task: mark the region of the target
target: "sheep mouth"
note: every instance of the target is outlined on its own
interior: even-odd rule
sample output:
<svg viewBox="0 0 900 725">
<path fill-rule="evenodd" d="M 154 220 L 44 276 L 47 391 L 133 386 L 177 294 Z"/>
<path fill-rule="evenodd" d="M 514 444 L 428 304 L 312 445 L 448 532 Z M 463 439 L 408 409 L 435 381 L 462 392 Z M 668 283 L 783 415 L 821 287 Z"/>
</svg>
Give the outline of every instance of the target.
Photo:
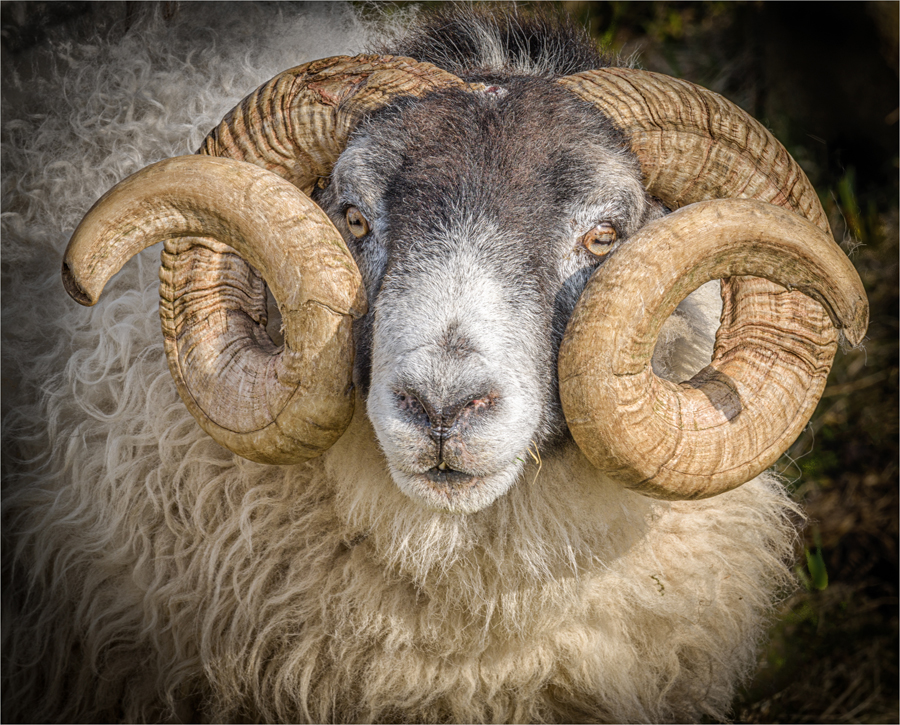
<svg viewBox="0 0 900 725">
<path fill-rule="evenodd" d="M 445 465 L 442 469 L 440 465 L 413 473 L 391 468 L 396 485 L 409 497 L 428 508 L 436 511 L 465 514 L 471 514 L 481 510 L 505 493 L 514 482 L 517 470 L 504 470 L 494 474 L 469 473 L 453 469 Z"/>
<path fill-rule="evenodd" d="M 443 464 L 433 467 L 422 474 L 432 485 L 432 487 L 438 490 L 447 489 L 457 490 L 467 488 L 479 479 L 474 475 L 453 469 Z"/>
<path fill-rule="evenodd" d="M 413 496 L 428 507 L 436 510 L 460 513 L 473 513 L 494 499 L 494 495 L 485 496 L 485 489 L 491 487 L 484 477 L 452 469 L 448 467 L 441 468 L 437 466 L 412 477 L 412 488 Z"/>
</svg>

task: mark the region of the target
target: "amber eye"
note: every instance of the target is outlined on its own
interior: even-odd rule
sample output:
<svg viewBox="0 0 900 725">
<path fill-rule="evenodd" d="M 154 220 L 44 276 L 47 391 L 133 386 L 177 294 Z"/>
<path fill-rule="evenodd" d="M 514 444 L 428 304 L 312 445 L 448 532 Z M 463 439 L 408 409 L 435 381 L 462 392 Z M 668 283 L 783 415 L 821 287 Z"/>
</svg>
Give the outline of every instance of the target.
<svg viewBox="0 0 900 725">
<path fill-rule="evenodd" d="M 616 230 L 610 222 L 602 222 L 589 231 L 581 238 L 581 242 L 588 251 L 592 254 L 599 257 L 605 256 L 612 248 L 613 243 L 617 240 L 617 234 Z"/>
<path fill-rule="evenodd" d="M 364 236 L 368 233 L 370 228 L 368 222 L 357 207 L 351 206 L 346 210 L 346 221 L 351 232 L 355 237 L 360 238 Z"/>
</svg>

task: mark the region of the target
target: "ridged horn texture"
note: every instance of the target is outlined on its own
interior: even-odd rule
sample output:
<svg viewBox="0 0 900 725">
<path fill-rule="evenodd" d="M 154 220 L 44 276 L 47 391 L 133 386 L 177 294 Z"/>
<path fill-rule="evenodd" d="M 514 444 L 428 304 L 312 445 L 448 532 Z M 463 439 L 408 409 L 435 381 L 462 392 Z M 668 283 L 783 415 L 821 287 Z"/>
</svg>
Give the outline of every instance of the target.
<svg viewBox="0 0 900 725">
<path fill-rule="evenodd" d="M 241 456 L 264 463 L 293 464 L 320 454 L 340 436 L 352 416 L 354 398 L 351 383 L 353 352 L 349 315 L 364 314 L 366 303 L 356 268 L 339 235 L 323 212 L 307 197 L 319 179 L 326 179 L 359 119 L 401 95 L 421 95 L 440 88 L 464 85 L 460 79 L 431 65 L 389 56 L 339 56 L 302 65 L 279 74 L 246 98 L 208 135 L 193 162 L 209 156 L 247 162 L 236 167 L 261 167 L 220 197 L 219 206 L 203 217 L 208 226 L 194 223 L 192 208 L 174 200 L 191 185 L 178 181 L 170 189 L 158 171 L 149 172 L 161 203 L 156 205 L 135 183 L 127 187 L 144 202 L 132 202 L 127 215 L 96 217 L 72 239 L 63 276 L 67 289 L 78 302 L 94 304 L 104 283 L 134 253 L 160 239 L 165 240 L 160 277 L 160 312 L 169 366 L 183 400 L 200 424 L 215 440 Z M 179 159 L 177 166 L 200 187 L 212 189 L 233 173 Z M 283 315 L 285 348 L 279 350 L 267 335 L 266 281 L 270 286 Z M 259 226 L 255 229 L 221 221 L 237 214 Z M 136 234 L 113 233 L 133 224 Z M 247 245 L 245 237 L 260 237 L 259 244 Z M 149 215 L 145 220 L 135 210 L 141 208 Z"/>
<path fill-rule="evenodd" d="M 628 253 L 615 254 L 598 270 L 571 319 L 560 357 L 560 383 L 569 429 L 593 463 L 633 489 L 662 498 L 693 498 L 711 496 L 739 485 L 769 467 L 802 430 L 819 398 L 808 395 L 807 384 L 824 385 L 836 345 L 826 321 L 826 310 L 854 337 L 862 334 L 866 321 L 858 316 L 865 303 L 854 286 L 852 265 L 830 236 L 795 214 L 756 200 L 716 200 L 693 204 L 648 225 L 628 241 Z M 656 377 L 649 366 L 660 328 L 681 300 L 705 281 L 744 275 L 758 275 L 785 286 L 795 286 L 823 301 L 815 318 L 798 313 L 793 294 L 770 295 L 760 277 L 748 277 L 740 299 L 728 294 L 712 363 L 689 381 L 678 385 Z"/>
<path fill-rule="evenodd" d="M 235 158 L 266 168 L 286 179 L 309 195 L 318 179 L 326 179 L 338 157 L 345 147 L 350 134 L 365 114 L 383 107 L 397 96 L 420 96 L 438 89 L 465 86 L 461 79 L 430 64 L 394 56 L 360 55 L 354 57 L 338 56 L 313 62 L 290 69 L 276 76 L 247 97 L 207 136 L 198 153 L 214 156 Z"/>
<path fill-rule="evenodd" d="M 837 326 L 853 346 L 860 343 L 867 327 L 868 307 L 860 278 L 831 238 L 826 216 L 808 179 L 784 148 L 761 124 L 721 96 L 687 82 L 635 69 L 603 69 L 569 76 L 558 81 L 581 98 L 595 105 L 626 133 L 641 164 L 647 190 L 673 209 L 710 199 L 754 199 L 767 205 L 730 202 L 686 210 L 649 225 L 603 265 L 588 283 L 567 330 L 559 358 L 560 393 L 569 429 L 589 460 L 628 487 L 658 498 L 689 499 L 714 496 L 744 483 L 770 466 L 790 445 L 808 421 L 822 393 L 837 345 Z M 650 362 L 660 326 L 683 298 L 708 279 L 722 278 L 723 311 L 712 363 L 687 383 L 673 385 L 653 375 Z"/>
<path fill-rule="evenodd" d="M 365 312 L 365 294 L 359 272 L 341 236 L 326 215 L 296 187 L 264 169 L 233 160 L 186 155 L 153 164 L 118 184 L 98 201 L 76 229 L 65 255 L 63 279 L 78 300 L 94 305 L 108 279 L 133 255 L 156 242 L 165 241 L 164 261 L 187 239 L 206 234 L 206 249 L 218 248 L 223 256 L 239 254 L 261 272 L 280 304 L 284 325 L 284 347 L 279 349 L 247 316 L 220 305 L 207 308 L 202 316 L 195 306 L 192 311 L 198 321 L 186 325 L 185 308 L 173 291 L 186 286 L 208 301 L 207 289 L 215 284 L 221 270 L 213 260 L 196 260 L 192 269 L 181 268 L 188 278 L 179 280 L 165 263 L 161 271 L 161 314 L 166 351 L 179 392 L 193 415 L 213 438 L 242 456 L 263 462 L 307 459 L 324 451 L 342 434 L 353 412 L 353 398 L 350 374 L 353 359 L 352 318 Z M 212 378 L 215 387 L 203 387 Z"/>
</svg>

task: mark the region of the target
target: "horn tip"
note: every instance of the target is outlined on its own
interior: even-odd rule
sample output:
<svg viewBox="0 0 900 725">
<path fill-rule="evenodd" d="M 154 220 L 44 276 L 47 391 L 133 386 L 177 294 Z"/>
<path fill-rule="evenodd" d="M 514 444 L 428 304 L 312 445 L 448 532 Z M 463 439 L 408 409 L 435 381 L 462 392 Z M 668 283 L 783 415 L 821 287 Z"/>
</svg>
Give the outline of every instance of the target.
<svg viewBox="0 0 900 725">
<path fill-rule="evenodd" d="M 68 260 L 66 258 L 62 264 L 62 268 L 61 273 L 63 285 L 70 297 L 80 304 L 86 306 L 93 306 L 98 300 L 95 298 L 79 284 Z"/>
<path fill-rule="evenodd" d="M 866 300 L 859 300 L 854 307 L 852 318 L 841 330 L 844 337 L 854 349 L 860 347 L 864 340 L 868 325 L 869 310 Z"/>
</svg>

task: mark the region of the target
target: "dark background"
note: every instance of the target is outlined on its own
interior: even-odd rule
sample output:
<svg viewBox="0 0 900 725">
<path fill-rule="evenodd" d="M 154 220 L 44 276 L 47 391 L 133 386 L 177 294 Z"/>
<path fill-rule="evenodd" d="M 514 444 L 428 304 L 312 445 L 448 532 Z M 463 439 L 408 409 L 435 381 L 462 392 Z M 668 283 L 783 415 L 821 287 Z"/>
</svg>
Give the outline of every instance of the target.
<svg viewBox="0 0 900 725">
<path fill-rule="evenodd" d="M 762 121 L 800 162 L 819 194 L 837 240 L 852 257 L 869 294 L 871 318 L 865 349 L 838 354 L 825 392 L 809 427 L 778 465 L 811 519 L 798 549 L 797 574 L 804 587 L 784 602 L 756 675 L 734 710 L 736 720 L 756 722 L 898 722 L 898 95 L 898 3 L 604 3 L 570 2 L 566 8 L 588 24 L 594 34 L 625 56 L 638 52 L 642 67 L 685 78 L 723 94 Z"/>
<path fill-rule="evenodd" d="M 870 296 L 871 321 L 864 349 L 838 353 L 825 393 L 810 424 L 778 466 L 810 519 L 798 544 L 796 573 L 802 587 L 784 600 L 760 660 L 759 671 L 736 703 L 734 719 L 749 722 L 898 722 L 898 90 L 898 2 L 811 3 L 713 2 L 590 2 L 574 0 L 560 5 L 589 28 L 598 42 L 647 69 L 681 77 L 721 93 L 762 121 L 797 159 L 820 194 L 836 239 L 852 257 Z M 5 2 L 1 3 L 2 65 L 23 63 L 49 35 L 78 35 L 126 29 L 138 14 L 154 9 L 143 3 Z M 178 2 L 157 4 L 169 22 L 178 22 Z M 394 6 L 359 5 L 366 12 L 390 12 Z"/>
<path fill-rule="evenodd" d="M 898 2 L 811 3 L 685 3 L 567 2 L 566 8 L 589 26 L 594 36 L 627 57 L 636 52 L 643 68 L 685 78 L 725 95 L 763 122 L 799 161 L 817 190 L 838 241 L 850 255 L 870 296 L 871 316 L 865 349 L 838 353 L 824 395 L 808 428 L 778 465 L 810 518 L 797 551 L 802 589 L 784 602 L 756 675 L 735 707 L 734 718 L 751 722 L 898 722 L 898 89 Z"/>
</svg>

